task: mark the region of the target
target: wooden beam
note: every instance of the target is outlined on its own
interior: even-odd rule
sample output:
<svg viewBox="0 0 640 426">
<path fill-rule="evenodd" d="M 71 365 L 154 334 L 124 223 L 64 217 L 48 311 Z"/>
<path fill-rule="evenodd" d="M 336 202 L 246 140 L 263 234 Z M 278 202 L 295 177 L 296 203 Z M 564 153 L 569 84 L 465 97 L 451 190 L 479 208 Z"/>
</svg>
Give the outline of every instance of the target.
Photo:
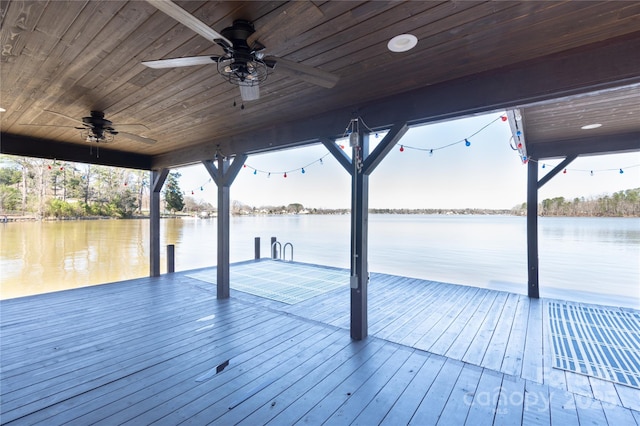
<svg viewBox="0 0 640 426">
<path fill-rule="evenodd" d="M 333 156 L 343 167 L 350 175 L 352 172 L 352 165 L 351 160 L 344 151 L 340 148 L 338 146 L 333 139 L 325 138 L 321 138 L 321 141 L 323 144 Z"/>
<path fill-rule="evenodd" d="M 372 130 L 381 130 L 403 121 L 412 126 L 451 119 L 473 114 L 483 113 L 599 90 L 640 83 L 640 61 L 636 60 L 640 45 L 640 31 L 622 37 L 563 52 L 462 78 L 414 89 L 407 92 L 358 105 L 351 105 L 301 120 L 249 131 L 230 137 L 214 139 L 200 145 L 155 156 L 152 163 L 152 167 L 172 167 L 200 162 L 202 158 L 211 158 L 220 147 L 227 155 L 242 153 L 250 154 L 316 143 L 321 138 L 335 139 L 343 134 L 345 126 L 356 110 Z"/>
<path fill-rule="evenodd" d="M 368 175 L 372 173 L 373 171 L 401 139 L 409 129 L 405 121 L 400 124 L 394 124 L 384 138 L 367 158 L 364 163 L 363 172 Z"/>
<path fill-rule="evenodd" d="M 537 183 L 537 189 L 539 189 L 545 184 L 549 181 L 555 176 L 578 157 L 574 154 L 566 158 L 560 163 L 550 171 L 541 179 Z M 536 166 L 537 168 L 537 161 Z"/>
<path fill-rule="evenodd" d="M 628 133 L 615 135 L 605 135 L 587 136 L 577 139 L 573 139 L 542 143 L 537 143 L 527 140 L 527 148 L 529 155 L 537 159 L 543 159 L 572 156 L 596 155 L 615 153 L 640 151 L 640 132 L 632 132 Z"/>
<path fill-rule="evenodd" d="M 40 158 L 53 159 L 64 161 L 94 164 L 117 167 L 145 170 L 151 170 L 152 157 L 143 155 L 120 151 L 104 147 L 100 144 L 83 144 L 65 143 L 54 140 L 36 138 L 2 132 L 0 136 L 0 153 L 10 155 Z"/>
</svg>

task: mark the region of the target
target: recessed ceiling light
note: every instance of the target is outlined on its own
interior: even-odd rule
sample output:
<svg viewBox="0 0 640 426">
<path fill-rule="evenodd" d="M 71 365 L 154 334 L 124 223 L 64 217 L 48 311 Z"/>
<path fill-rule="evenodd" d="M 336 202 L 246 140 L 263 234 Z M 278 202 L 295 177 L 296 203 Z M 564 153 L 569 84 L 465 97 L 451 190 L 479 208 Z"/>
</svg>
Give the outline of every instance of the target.
<svg viewBox="0 0 640 426">
<path fill-rule="evenodd" d="M 395 52 L 404 52 L 409 50 L 415 47 L 418 41 L 417 37 L 411 34 L 402 34 L 392 38 L 388 43 L 387 47 L 390 51 Z"/>
<path fill-rule="evenodd" d="M 582 126 L 581 129 L 586 130 L 594 129 L 598 128 L 602 126 L 602 124 L 598 123 L 593 123 L 595 124 L 590 124 Z"/>
</svg>

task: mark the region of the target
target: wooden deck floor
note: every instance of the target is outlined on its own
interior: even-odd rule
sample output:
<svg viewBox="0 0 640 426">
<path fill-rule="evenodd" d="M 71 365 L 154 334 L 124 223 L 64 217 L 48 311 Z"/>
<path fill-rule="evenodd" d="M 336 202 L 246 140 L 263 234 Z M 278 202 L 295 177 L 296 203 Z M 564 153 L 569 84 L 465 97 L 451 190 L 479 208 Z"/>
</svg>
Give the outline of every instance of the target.
<svg viewBox="0 0 640 426">
<path fill-rule="evenodd" d="M 296 304 L 291 305 L 232 290 L 231 299 L 215 300 L 215 286 L 182 273 L 10 300 L 0 302 L 1 336 L 1 424 L 180 424 L 363 424 L 473 425 L 488 424 L 587 424 L 640 425 L 640 390 L 551 368 L 548 336 L 544 325 L 547 301 L 507 293 L 372 273 L 369 295 L 369 338 L 357 343 L 349 338 L 349 288 L 345 286 Z"/>
</svg>

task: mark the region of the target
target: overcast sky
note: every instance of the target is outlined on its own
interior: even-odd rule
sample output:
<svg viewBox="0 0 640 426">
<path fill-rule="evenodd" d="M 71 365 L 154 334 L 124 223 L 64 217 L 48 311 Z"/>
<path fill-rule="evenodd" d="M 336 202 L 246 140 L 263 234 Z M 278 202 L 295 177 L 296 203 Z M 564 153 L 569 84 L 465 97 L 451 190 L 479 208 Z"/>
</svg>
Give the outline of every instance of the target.
<svg viewBox="0 0 640 426">
<path fill-rule="evenodd" d="M 508 124 L 500 119 L 502 112 L 419 127 L 410 129 L 400 142 L 404 147 L 403 152 L 397 145 L 384 159 L 370 176 L 369 208 L 472 208 L 509 209 L 526 201 L 526 169 L 517 152 L 510 147 L 511 132 Z M 231 187 L 231 199 L 256 207 L 268 205 L 276 206 L 299 202 L 306 207 L 325 208 L 350 208 L 350 177 L 322 144 L 308 147 L 250 156 Z M 566 174 L 560 173 L 544 186 L 539 193 L 540 200 L 560 196 L 570 199 L 577 197 L 594 197 L 640 186 L 640 153 L 631 153 L 579 158 L 568 166 Z M 202 165 L 177 169 L 181 174 L 180 183 L 186 195 L 207 201 L 216 206 L 216 187 Z M 539 164 L 541 177 L 562 160 L 558 159 Z M 382 137 L 371 136 L 371 150 Z M 432 156 L 428 149 L 434 149 Z"/>
</svg>

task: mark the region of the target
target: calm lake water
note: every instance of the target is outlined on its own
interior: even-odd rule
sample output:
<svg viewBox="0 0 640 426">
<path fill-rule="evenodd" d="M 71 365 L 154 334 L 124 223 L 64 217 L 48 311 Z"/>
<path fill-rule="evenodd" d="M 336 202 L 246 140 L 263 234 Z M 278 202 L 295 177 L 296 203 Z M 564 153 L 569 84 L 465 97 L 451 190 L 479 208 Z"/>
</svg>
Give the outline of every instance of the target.
<svg viewBox="0 0 640 426">
<path fill-rule="evenodd" d="M 493 216 L 369 215 L 369 271 L 497 289 L 526 294 L 527 281 L 526 248 L 526 219 L 522 217 Z M 149 272 L 149 220 L 95 220 L 89 221 L 32 222 L 0 224 L 0 253 L 1 299 L 147 276 Z M 557 297 L 640 309 L 640 220 L 632 218 L 539 218 L 541 297 Z M 275 236 L 283 243 L 292 242 L 295 261 L 349 268 L 350 216 L 302 216 L 233 217 L 231 221 L 231 247 L 230 258 L 232 262 L 252 259 L 254 255 L 254 237 L 261 237 L 261 256 L 268 257 L 270 237 Z M 161 223 L 162 273 L 166 272 L 165 245 L 176 244 L 176 271 L 214 266 L 216 262 L 216 219 L 163 219 Z"/>
</svg>

